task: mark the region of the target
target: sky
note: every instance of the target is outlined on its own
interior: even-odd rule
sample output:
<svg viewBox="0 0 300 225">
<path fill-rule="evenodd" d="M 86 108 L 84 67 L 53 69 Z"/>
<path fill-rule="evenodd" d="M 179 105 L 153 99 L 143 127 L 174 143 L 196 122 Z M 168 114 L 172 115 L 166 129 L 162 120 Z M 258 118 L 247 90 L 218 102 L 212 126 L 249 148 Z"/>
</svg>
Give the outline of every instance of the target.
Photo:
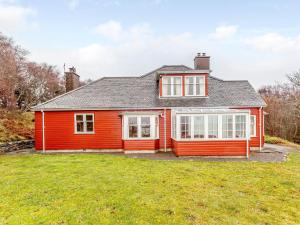
<svg viewBox="0 0 300 225">
<path fill-rule="evenodd" d="M 264 0 L 241 1 L 233 0 L 221 1 L 212 0 L 208 1 L 146 0 L 54 0 L 50 1 L 32 0 L 0 0 L 0 32 L 14 39 L 15 42 L 30 52 L 28 58 L 40 63 L 45 62 L 56 66 L 62 73 L 64 64 L 68 67 L 75 66 L 82 80 L 90 79 L 94 80 L 104 76 L 140 76 L 163 65 L 183 64 L 192 67 L 194 56 L 199 52 L 204 52 L 211 57 L 211 75 L 226 80 L 248 80 L 257 89 L 264 85 L 286 81 L 286 75 L 300 70 L 300 1 Z"/>
</svg>

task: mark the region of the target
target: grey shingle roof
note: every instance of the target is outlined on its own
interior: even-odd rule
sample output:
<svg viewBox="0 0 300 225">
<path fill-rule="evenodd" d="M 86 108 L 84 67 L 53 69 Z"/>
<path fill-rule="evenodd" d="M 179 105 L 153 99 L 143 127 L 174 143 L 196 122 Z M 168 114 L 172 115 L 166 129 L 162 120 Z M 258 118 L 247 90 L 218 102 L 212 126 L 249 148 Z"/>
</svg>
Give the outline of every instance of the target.
<svg viewBox="0 0 300 225">
<path fill-rule="evenodd" d="M 169 107 L 211 107 L 244 106 L 265 106 L 265 103 L 248 81 L 224 81 L 215 77 L 209 76 L 208 81 L 208 87 L 209 97 L 205 98 L 195 98 L 167 99 L 159 98 L 159 90 L 156 77 L 157 71 L 182 71 L 191 70 L 191 68 L 181 65 L 175 66 L 164 66 L 140 77 L 106 77 L 93 82 L 87 85 L 57 97 L 49 101 L 34 107 L 33 110 L 49 109 L 57 110 L 64 109 L 77 109 L 130 108 L 146 108 Z"/>
</svg>

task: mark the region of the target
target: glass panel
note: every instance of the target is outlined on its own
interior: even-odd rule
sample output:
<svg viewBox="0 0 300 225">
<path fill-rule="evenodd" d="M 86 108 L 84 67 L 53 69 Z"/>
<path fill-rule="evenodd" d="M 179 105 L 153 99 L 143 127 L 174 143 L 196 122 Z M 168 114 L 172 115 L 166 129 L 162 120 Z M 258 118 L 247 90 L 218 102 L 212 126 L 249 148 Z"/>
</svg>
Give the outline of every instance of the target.
<svg viewBox="0 0 300 225">
<path fill-rule="evenodd" d="M 141 136 L 144 137 L 150 137 L 150 125 L 142 125 L 141 128 Z"/>
<path fill-rule="evenodd" d="M 235 134 L 236 138 L 245 138 L 246 136 L 246 115 L 236 115 L 235 118 L 236 136 Z"/>
<path fill-rule="evenodd" d="M 130 138 L 134 138 L 138 137 L 138 132 L 137 117 L 130 117 L 128 118 L 129 130 L 129 136 Z"/>
<path fill-rule="evenodd" d="M 87 122 L 86 124 L 87 132 L 93 132 L 93 122 Z"/>
<path fill-rule="evenodd" d="M 250 125 L 251 132 L 251 136 L 254 136 L 255 134 L 255 116 L 251 116 L 250 119 L 251 117 L 251 127 Z"/>
<path fill-rule="evenodd" d="M 150 137 L 150 117 L 141 117 L 141 137 Z"/>
<path fill-rule="evenodd" d="M 189 95 L 193 95 L 194 93 L 193 94 L 194 79 L 193 77 L 187 77 L 186 80 L 186 91 L 187 93 L 185 94 Z"/>
<path fill-rule="evenodd" d="M 181 87 L 182 89 L 181 82 L 181 78 L 179 77 L 174 77 L 173 93 L 174 97 L 175 96 L 181 95 Z"/>
<path fill-rule="evenodd" d="M 76 125 L 76 131 L 79 132 L 84 132 L 84 122 L 77 122 Z"/>
<path fill-rule="evenodd" d="M 194 119 L 194 138 L 204 138 L 205 136 L 204 118 L 204 117 L 205 116 L 195 116 Z"/>
<path fill-rule="evenodd" d="M 196 95 L 198 95 L 203 96 L 204 94 L 204 78 L 202 77 L 196 77 Z"/>
<path fill-rule="evenodd" d="M 129 128 L 129 136 L 130 138 L 134 138 L 138 137 L 138 129 L 136 124 L 136 126 L 130 125 Z"/>
<path fill-rule="evenodd" d="M 189 116 L 181 116 L 180 120 L 181 134 L 181 138 L 185 139 L 186 138 L 191 138 L 191 117 Z"/>
<path fill-rule="evenodd" d="M 171 77 L 163 77 L 162 81 L 163 83 L 163 96 L 170 96 L 171 94 Z"/>
<path fill-rule="evenodd" d="M 137 125 L 137 117 L 129 117 L 128 120 L 128 124 L 131 125 Z"/>
<path fill-rule="evenodd" d="M 76 121 L 83 121 L 83 115 L 76 115 Z"/>
<path fill-rule="evenodd" d="M 86 115 L 86 120 L 89 121 L 93 121 L 93 115 Z"/>
<path fill-rule="evenodd" d="M 231 115 L 223 115 L 222 118 L 222 137 L 225 138 L 233 138 L 233 116 Z"/>
<path fill-rule="evenodd" d="M 141 124 L 145 124 L 150 125 L 150 117 L 141 117 Z"/>
<path fill-rule="evenodd" d="M 218 138 L 218 116 L 216 115 L 208 115 L 208 138 Z"/>
</svg>

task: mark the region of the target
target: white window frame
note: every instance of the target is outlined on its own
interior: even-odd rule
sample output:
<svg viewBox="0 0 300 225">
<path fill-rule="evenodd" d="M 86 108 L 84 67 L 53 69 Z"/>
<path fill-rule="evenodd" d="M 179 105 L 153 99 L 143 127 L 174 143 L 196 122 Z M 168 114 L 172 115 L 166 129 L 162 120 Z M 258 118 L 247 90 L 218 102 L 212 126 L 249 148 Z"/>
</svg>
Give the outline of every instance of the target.
<svg viewBox="0 0 300 225">
<path fill-rule="evenodd" d="M 122 132 L 123 136 L 123 140 L 152 140 L 159 139 L 159 117 L 156 115 L 124 115 L 123 118 L 122 125 L 123 123 Z M 141 119 L 143 117 L 150 117 L 150 137 L 142 137 L 141 134 L 141 126 L 142 128 Z M 129 137 L 129 126 L 128 119 L 135 117 L 137 118 L 137 129 L 138 134 L 137 137 Z M 157 126 L 156 123 L 156 118 L 157 120 Z"/>
<path fill-rule="evenodd" d="M 182 76 L 162 76 L 161 80 L 162 84 L 162 97 L 181 97 L 182 95 L 182 89 L 183 81 Z M 164 95 L 164 82 L 163 80 L 167 78 L 171 78 L 171 85 L 170 83 L 171 91 L 171 95 Z M 174 95 L 174 79 L 176 78 L 180 78 L 181 83 L 180 88 L 180 93 L 178 95 Z"/>
<path fill-rule="evenodd" d="M 185 86 L 184 84 L 185 92 L 185 96 L 198 96 L 196 97 L 201 96 L 205 96 L 205 91 L 206 93 L 205 87 L 206 89 L 205 81 L 206 83 L 205 78 L 205 76 L 201 75 L 197 75 L 199 76 L 185 76 Z M 196 82 L 196 78 L 198 77 L 202 78 L 203 82 L 203 93 L 201 93 L 198 95 L 196 93 L 196 86 L 197 88 Z M 193 78 L 193 94 L 191 95 L 188 94 L 188 87 L 187 83 L 189 83 L 186 81 L 190 78 Z"/>
<path fill-rule="evenodd" d="M 95 126 L 94 113 L 75 113 L 74 116 L 74 133 L 77 134 L 94 134 L 95 132 Z M 83 132 L 79 131 L 77 131 L 77 121 L 76 116 L 79 116 L 77 115 L 82 115 L 83 117 L 84 130 Z M 91 115 L 93 119 L 92 121 L 93 123 L 93 131 L 87 131 L 87 123 L 86 116 L 89 116 L 87 115 Z"/>
<path fill-rule="evenodd" d="M 208 141 L 229 140 L 247 140 L 247 137 L 249 137 L 250 129 L 250 118 L 248 113 L 240 113 L 212 114 L 193 114 L 179 113 L 181 114 L 176 114 L 176 137 L 174 137 L 174 139 L 182 141 Z M 233 134 L 232 138 L 223 138 L 222 125 L 222 115 L 232 115 L 233 117 Z M 246 136 L 241 138 L 236 138 L 236 133 L 235 116 L 238 116 L 236 115 L 241 115 L 246 116 Z M 181 138 L 181 134 L 180 119 L 181 116 L 191 116 L 191 138 Z M 204 117 L 204 125 L 205 133 L 204 138 L 194 138 L 194 116 L 200 116 L 203 115 Z M 208 115 L 217 115 L 218 117 L 218 137 L 216 138 L 208 138 Z"/>
<path fill-rule="evenodd" d="M 252 137 L 256 137 L 257 136 L 256 133 L 256 115 L 250 115 L 250 135 Z M 251 121 L 252 119 L 251 118 L 254 118 L 254 128 L 253 133 L 252 135 L 251 128 Z"/>
</svg>

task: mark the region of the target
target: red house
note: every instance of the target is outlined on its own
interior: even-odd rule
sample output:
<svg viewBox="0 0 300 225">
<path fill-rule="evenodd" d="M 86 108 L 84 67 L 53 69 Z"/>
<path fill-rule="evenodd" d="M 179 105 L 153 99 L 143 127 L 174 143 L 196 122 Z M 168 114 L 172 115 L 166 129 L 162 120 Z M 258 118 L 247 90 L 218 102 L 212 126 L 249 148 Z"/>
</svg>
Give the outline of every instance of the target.
<svg viewBox="0 0 300 225">
<path fill-rule="evenodd" d="M 210 75 L 210 57 L 199 53 L 194 60 L 194 69 L 181 65 L 163 66 L 153 71 L 139 77 L 105 77 L 73 90 L 69 90 L 77 87 L 80 79 L 73 67 L 66 74 L 66 88 L 68 92 L 33 108 L 35 112 L 35 128 L 36 150 L 45 152 L 62 151 L 82 151 L 93 152 L 118 151 L 126 153 L 154 153 L 158 151 L 172 151 L 178 156 L 215 156 L 248 157 L 250 150 L 260 150 L 264 144 L 264 128 L 263 109 L 266 105 L 247 80 L 226 81 Z"/>
</svg>

